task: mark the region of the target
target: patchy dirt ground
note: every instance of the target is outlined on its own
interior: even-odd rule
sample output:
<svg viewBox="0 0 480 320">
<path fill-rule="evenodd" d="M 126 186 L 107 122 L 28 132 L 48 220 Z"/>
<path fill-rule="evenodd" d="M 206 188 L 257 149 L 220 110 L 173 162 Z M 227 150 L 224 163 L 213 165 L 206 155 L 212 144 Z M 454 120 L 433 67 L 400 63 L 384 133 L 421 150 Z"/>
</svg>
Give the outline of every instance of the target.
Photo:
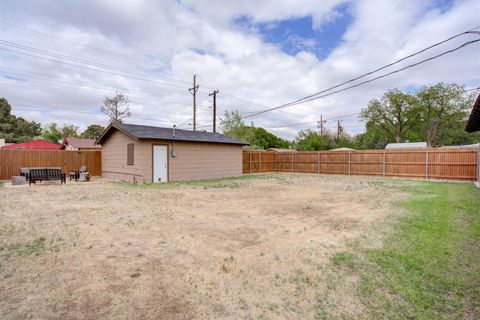
<svg viewBox="0 0 480 320">
<path fill-rule="evenodd" d="M 283 174 L 205 183 L 155 187 L 128 185 L 101 180 L 85 183 L 0 188 L 0 319 L 7 319 L 308 319 L 325 315 L 334 316 L 337 309 L 354 315 L 362 310 L 347 286 L 336 289 L 335 280 L 328 271 L 331 256 L 353 241 L 368 241 L 372 246 L 376 245 L 384 220 L 397 213 L 392 203 L 402 197 L 400 186 L 411 182 L 376 178 Z"/>
</svg>

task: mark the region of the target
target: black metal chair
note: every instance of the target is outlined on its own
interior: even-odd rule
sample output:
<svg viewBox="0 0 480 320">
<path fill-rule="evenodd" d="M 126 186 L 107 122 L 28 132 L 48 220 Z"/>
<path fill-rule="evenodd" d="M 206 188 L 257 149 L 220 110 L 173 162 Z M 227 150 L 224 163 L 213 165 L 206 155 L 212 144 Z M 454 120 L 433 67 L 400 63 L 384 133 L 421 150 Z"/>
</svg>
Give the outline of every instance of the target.
<svg viewBox="0 0 480 320">
<path fill-rule="evenodd" d="M 80 177 L 80 173 L 88 172 L 87 171 L 87 166 L 82 166 L 81 165 L 80 170 L 76 171 L 71 171 L 69 174 L 69 178 L 70 180 L 75 179 L 76 182 Z"/>
</svg>

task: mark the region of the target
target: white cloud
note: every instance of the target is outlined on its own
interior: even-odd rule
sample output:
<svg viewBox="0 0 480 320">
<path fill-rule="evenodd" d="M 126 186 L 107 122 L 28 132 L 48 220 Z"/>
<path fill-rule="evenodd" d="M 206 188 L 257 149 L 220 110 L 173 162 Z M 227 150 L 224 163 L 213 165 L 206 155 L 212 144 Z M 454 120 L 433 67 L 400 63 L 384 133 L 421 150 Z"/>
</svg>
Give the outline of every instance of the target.
<svg viewBox="0 0 480 320">
<path fill-rule="evenodd" d="M 152 78 L 159 82 L 144 81 L 10 53 L 0 50 L 0 74 L 16 72 L 15 76 L 27 81 L 8 80 L 0 76 L 1 94 L 13 104 L 14 113 L 41 122 L 74 123 L 83 127 L 94 122 L 106 122 L 106 118 L 98 112 L 104 96 L 119 90 L 130 96 L 134 115 L 132 122 L 167 126 L 184 122 L 191 118 L 191 95 L 187 92 L 193 73 L 197 73 L 201 89 L 199 93 L 199 125 L 211 125 L 211 116 L 209 92 L 219 88 L 218 103 L 220 111 L 237 109 L 242 113 L 252 112 L 294 100 L 365 72 L 476 25 L 480 2 L 472 0 L 458 1 L 445 11 L 435 8 L 433 1 L 368 0 L 353 2 L 336 0 L 319 2 L 314 0 L 289 1 L 150 1 L 65 1 L 60 5 L 57 1 L 4 1 L 0 5 L 0 19 L 55 37 L 49 37 L 1 23 L 0 39 L 66 55 L 129 69 L 131 78 Z M 402 73 L 347 92 L 252 119 L 256 125 L 265 127 L 315 120 L 322 114 L 326 118 L 358 112 L 370 99 L 378 97 L 388 88 L 427 85 L 442 81 L 478 86 L 478 44 L 453 54 Z M 292 57 L 266 41 L 255 27 L 247 28 L 237 25 L 237 18 L 246 17 L 253 23 L 264 23 L 275 27 L 280 20 L 311 16 L 316 29 L 339 15 L 337 6 L 347 2 L 352 21 L 338 46 L 322 61 L 310 52 L 302 51 Z M 271 129 L 276 133 L 288 138 L 307 126 Z M 348 132 L 361 132 L 355 117 L 343 119 Z M 293 41 L 307 50 L 314 45 L 310 39 L 292 38 L 284 41 Z M 459 44 L 471 36 L 434 50 L 422 58 Z M 34 112 L 34 108 L 54 110 L 52 112 Z M 328 121 L 327 127 L 335 125 L 334 121 Z M 66 39 L 73 42 L 60 41 L 56 38 Z M 78 41 L 88 46 L 78 46 Z"/>
</svg>

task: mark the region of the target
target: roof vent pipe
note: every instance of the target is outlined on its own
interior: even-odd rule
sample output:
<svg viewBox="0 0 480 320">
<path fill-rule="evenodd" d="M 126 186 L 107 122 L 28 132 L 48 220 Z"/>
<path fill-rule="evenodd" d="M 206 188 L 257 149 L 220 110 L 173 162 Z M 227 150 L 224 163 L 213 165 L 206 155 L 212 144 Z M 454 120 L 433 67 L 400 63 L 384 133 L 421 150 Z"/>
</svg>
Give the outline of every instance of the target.
<svg viewBox="0 0 480 320">
<path fill-rule="evenodd" d="M 175 138 L 175 131 L 176 125 L 173 125 L 173 138 Z"/>
</svg>

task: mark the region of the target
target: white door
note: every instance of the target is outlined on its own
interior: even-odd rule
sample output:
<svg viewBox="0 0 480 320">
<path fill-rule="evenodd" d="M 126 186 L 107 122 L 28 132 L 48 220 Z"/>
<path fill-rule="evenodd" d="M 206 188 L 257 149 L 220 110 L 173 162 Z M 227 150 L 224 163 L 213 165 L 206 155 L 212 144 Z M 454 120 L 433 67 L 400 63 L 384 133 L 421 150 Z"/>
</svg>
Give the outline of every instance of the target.
<svg viewBox="0 0 480 320">
<path fill-rule="evenodd" d="M 153 183 L 162 182 L 168 182 L 168 157 L 167 146 L 158 145 L 153 145 Z"/>
</svg>

